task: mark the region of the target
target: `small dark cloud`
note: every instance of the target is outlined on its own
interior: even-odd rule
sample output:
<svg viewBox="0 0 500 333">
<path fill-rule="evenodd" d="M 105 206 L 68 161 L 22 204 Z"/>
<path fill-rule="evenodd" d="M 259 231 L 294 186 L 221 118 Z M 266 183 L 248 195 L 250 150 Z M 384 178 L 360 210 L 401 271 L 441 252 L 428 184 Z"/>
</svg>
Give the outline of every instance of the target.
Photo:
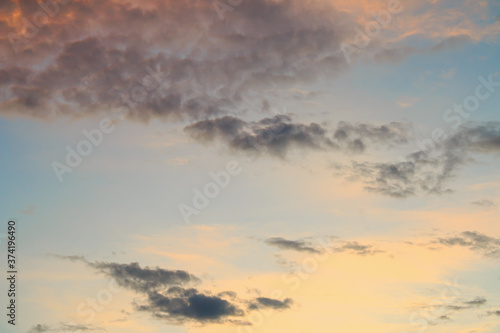
<svg viewBox="0 0 500 333">
<path fill-rule="evenodd" d="M 473 251 L 478 252 L 482 254 L 487 257 L 496 258 L 500 258 L 500 239 L 492 237 L 473 231 L 466 231 L 456 236 L 443 238 L 439 238 L 430 242 L 429 245 L 434 245 L 438 244 L 447 247 L 451 247 L 456 246 L 465 247 Z"/>
<path fill-rule="evenodd" d="M 153 268 L 147 267 L 142 267 L 136 262 L 127 264 L 107 262 L 92 262 L 81 256 L 72 256 L 50 255 L 60 259 L 83 262 L 100 273 L 102 273 L 115 280 L 119 286 L 137 291 L 146 293 L 161 288 L 199 282 L 201 279 L 182 270 L 168 270 L 157 267 Z"/>
<path fill-rule="evenodd" d="M 185 271 L 181 270 L 168 270 L 157 267 L 153 268 L 146 267 L 142 267 L 137 263 L 123 264 L 103 262 L 92 262 L 87 265 L 116 280 L 117 284 L 123 287 L 135 290 L 141 292 L 147 292 L 168 286 L 179 285 L 195 282 L 199 282 L 199 279 Z"/>
<path fill-rule="evenodd" d="M 149 312 L 155 317 L 169 320 L 178 324 L 188 321 L 193 320 L 200 322 L 221 322 L 227 317 L 240 316 L 244 316 L 245 313 L 235 305 L 220 297 L 214 296 L 206 295 L 193 288 L 187 289 L 180 287 L 173 287 L 164 292 L 152 292 L 148 293 L 147 304 L 136 306 L 137 310 Z"/>
<path fill-rule="evenodd" d="M 249 310 L 256 310 L 262 308 L 271 308 L 277 310 L 288 309 L 293 303 L 292 299 L 288 298 L 287 298 L 282 301 L 275 299 L 268 298 L 264 297 L 257 297 L 248 307 Z"/>
<path fill-rule="evenodd" d="M 320 251 L 312 247 L 306 242 L 302 240 L 289 240 L 279 237 L 274 237 L 272 238 L 268 238 L 265 242 L 266 244 L 277 247 L 281 249 L 289 250 L 293 250 L 301 252 L 316 253 L 320 253 Z"/>
</svg>

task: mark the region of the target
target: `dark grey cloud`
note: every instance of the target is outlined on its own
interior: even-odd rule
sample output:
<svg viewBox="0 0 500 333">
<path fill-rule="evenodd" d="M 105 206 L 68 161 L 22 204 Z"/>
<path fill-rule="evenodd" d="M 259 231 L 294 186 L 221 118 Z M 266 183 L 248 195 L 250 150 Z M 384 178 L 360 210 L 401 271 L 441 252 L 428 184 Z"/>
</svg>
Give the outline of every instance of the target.
<svg viewBox="0 0 500 333">
<path fill-rule="evenodd" d="M 199 278 L 183 270 L 168 270 L 157 267 L 153 268 L 147 267 L 141 267 L 139 263 L 135 262 L 127 264 L 123 263 L 101 262 L 97 261 L 93 262 L 89 261 L 83 256 L 72 256 L 50 255 L 57 258 L 73 261 L 79 261 L 115 280 L 119 286 L 139 292 L 148 292 L 171 286 L 176 286 L 200 282 Z"/>
<path fill-rule="evenodd" d="M 359 162 L 353 161 L 350 167 L 341 167 L 340 171 L 346 170 L 352 180 L 361 179 L 365 184 L 365 190 L 397 198 L 404 198 L 418 194 L 421 191 L 428 194 L 439 194 L 446 193 L 450 191 L 446 186 L 448 181 L 454 176 L 455 167 L 462 159 L 455 155 L 447 155 L 436 158 L 425 152 L 420 152 L 406 156 L 406 160 L 395 162 Z"/>
<path fill-rule="evenodd" d="M 347 144 L 348 150 L 355 152 L 363 152 L 365 149 L 366 142 L 388 146 L 397 146 L 409 143 L 409 140 L 412 136 L 412 128 L 407 124 L 396 122 L 392 122 L 388 124 L 380 125 L 376 125 L 364 123 L 351 123 L 343 121 L 339 122 L 333 136 L 339 144 Z"/>
<path fill-rule="evenodd" d="M 308 124 L 294 123 L 289 115 L 279 115 L 271 118 L 265 118 L 258 121 L 247 121 L 231 116 L 200 121 L 186 127 L 185 131 L 195 140 L 206 143 L 220 141 L 233 150 L 260 154 L 264 153 L 284 158 L 290 149 L 297 148 L 354 154 L 364 153 L 368 146 L 372 149 L 398 147 L 409 143 L 414 136 L 411 126 L 395 122 L 383 125 L 376 125 L 365 123 L 357 123 L 339 122 L 332 135 L 324 125 L 313 123 Z M 500 154 L 500 122 L 487 122 L 485 123 L 470 123 L 461 127 L 454 133 L 450 134 L 441 142 L 437 142 L 429 149 L 414 152 L 397 161 L 389 162 L 354 161 L 348 166 L 336 163 L 332 165 L 338 174 L 350 180 L 363 182 L 367 191 L 397 198 L 405 198 L 421 194 L 439 195 L 453 192 L 450 186 L 451 181 L 457 177 L 462 166 L 474 162 L 475 154 Z"/>
<path fill-rule="evenodd" d="M 266 244 L 277 247 L 281 249 L 289 250 L 293 250 L 301 252 L 316 253 L 320 253 L 321 251 L 310 246 L 308 242 L 301 240 L 289 240 L 279 237 L 273 237 L 265 240 Z"/>
<path fill-rule="evenodd" d="M 149 312 L 155 317 L 165 319 L 179 324 L 191 320 L 195 320 L 199 322 L 221 322 L 228 317 L 240 316 L 244 316 L 244 311 L 240 309 L 234 304 L 218 296 L 214 296 L 206 295 L 193 288 L 187 289 L 180 287 L 173 287 L 162 293 L 158 292 L 152 292 L 148 293 L 147 304 L 136 306 L 137 310 Z"/>
<path fill-rule="evenodd" d="M 496 238 L 492 237 L 473 231 L 466 231 L 456 236 L 440 238 L 434 240 L 429 243 L 431 245 L 440 245 L 446 247 L 451 247 L 456 246 L 465 247 L 473 251 L 478 252 L 482 254 L 487 257 L 496 258 L 496 259 L 500 258 L 500 238 Z"/>
<path fill-rule="evenodd" d="M 472 162 L 475 154 L 500 154 L 500 122 L 488 122 L 483 124 L 471 123 L 462 127 L 456 132 L 450 135 L 441 143 L 436 143 L 431 149 L 418 151 L 407 155 L 404 159 L 393 162 L 362 162 L 354 161 L 349 165 L 333 164 L 332 167 L 341 175 L 347 176 L 351 180 L 364 182 L 365 190 L 397 198 L 404 198 L 417 195 L 421 193 L 428 194 L 439 194 L 450 193 L 449 183 L 458 175 L 459 167 Z"/>
<path fill-rule="evenodd" d="M 472 122 L 459 128 L 459 130 L 447 139 L 442 146 L 444 149 L 451 150 L 455 149 L 464 152 L 487 153 L 500 153 L 500 122 L 492 121 L 491 122 L 481 123 L 474 123 Z"/>
<path fill-rule="evenodd" d="M 142 292 L 147 292 L 169 286 L 181 285 L 200 281 L 198 278 L 182 270 L 168 270 L 157 267 L 156 268 L 142 267 L 137 263 L 123 264 L 103 262 L 89 262 L 89 266 L 106 275 L 115 279 L 119 286 Z"/>
<path fill-rule="evenodd" d="M 251 122 L 246 122 L 238 118 L 230 116 L 208 120 L 200 121 L 186 127 L 185 130 L 190 136 L 199 141 L 206 142 L 213 141 L 217 139 L 222 141 L 228 145 L 230 149 L 255 153 L 263 152 L 274 156 L 285 157 L 289 149 L 295 147 L 319 150 L 328 148 L 333 149 L 337 147 L 333 141 L 327 136 L 326 131 L 321 125 L 314 123 L 306 124 L 292 123 L 290 117 L 285 115 L 280 115 L 270 118 L 265 118 L 259 121 Z"/>
<path fill-rule="evenodd" d="M 263 308 L 271 308 L 276 310 L 287 309 L 293 304 L 293 300 L 289 298 L 287 298 L 282 301 L 275 299 L 268 298 L 264 297 L 257 297 L 250 305 L 249 303 L 248 309 L 251 310 L 255 310 Z"/>
<path fill-rule="evenodd" d="M 202 281 L 197 277 L 183 270 L 169 270 L 157 267 L 153 268 L 143 267 L 138 263 L 125 264 L 109 262 L 90 261 L 80 256 L 71 256 L 51 255 L 55 258 L 83 262 L 91 268 L 115 280 L 119 286 L 133 291 L 143 296 L 142 300 L 134 301 L 134 306 L 137 311 L 146 312 L 158 319 L 163 319 L 173 324 L 180 325 L 187 322 L 195 322 L 199 324 L 212 323 L 230 323 L 240 325 L 250 325 L 246 321 L 233 318 L 244 318 L 246 312 L 241 309 L 246 304 L 253 304 L 256 300 L 250 301 L 240 299 L 234 291 L 225 291 L 214 295 L 207 291 L 201 291 L 191 286 L 194 284 L 198 284 Z M 292 301 L 287 299 L 283 301 L 267 298 L 262 300 L 262 306 L 272 307 L 271 304 L 275 304 L 275 309 L 281 309 L 278 304 L 288 305 Z M 38 325 L 32 333 L 39 332 L 44 332 L 43 329 L 49 329 L 49 326 Z"/>
<path fill-rule="evenodd" d="M 271 118 L 265 118 L 258 121 L 244 121 L 239 118 L 231 116 L 200 121 L 186 127 L 185 131 L 193 138 L 201 142 L 208 142 L 219 140 L 228 145 L 229 148 L 238 151 L 256 152 L 265 153 L 283 158 L 291 148 L 296 147 L 303 149 L 341 151 L 352 154 L 363 153 L 367 146 L 384 147 L 391 147 L 406 144 L 411 136 L 411 128 L 407 125 L 397 122 L 379 126 L 362 123 L 354 124 L 346 122 L 340 122 L 332 135 L 325 127 L 316 123 L 303 124 L 292 122 L 291 116 L 285 115 L 278 115 Z"/>
</svg>

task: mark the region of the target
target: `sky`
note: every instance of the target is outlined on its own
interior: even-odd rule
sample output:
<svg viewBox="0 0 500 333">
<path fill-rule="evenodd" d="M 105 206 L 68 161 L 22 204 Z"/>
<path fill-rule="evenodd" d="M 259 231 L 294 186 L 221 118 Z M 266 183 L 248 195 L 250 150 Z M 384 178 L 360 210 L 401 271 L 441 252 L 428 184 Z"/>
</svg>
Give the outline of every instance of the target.
<svg viewBox="0 0 500 333">
<path fill-rule="evenodd" d="M 473 333 L 500 332 L 500 166 L 500 2 L 492 0 L 102 0 L 0 0 L 0 249 L 2 309 L 1 332 L 220 333 L 360 333 Z M 8 221 L 16 221 L 16 325 L 9 324 L 7 267 Z"/>
</svg>

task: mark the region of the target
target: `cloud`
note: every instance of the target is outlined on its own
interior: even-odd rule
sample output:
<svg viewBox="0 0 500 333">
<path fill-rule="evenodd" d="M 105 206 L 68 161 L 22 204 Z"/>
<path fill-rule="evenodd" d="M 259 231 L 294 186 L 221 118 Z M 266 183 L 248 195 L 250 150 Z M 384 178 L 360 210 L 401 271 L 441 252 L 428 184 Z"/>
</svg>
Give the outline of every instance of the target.
<svg viewBox="0 0 500 333">
<path fill-rule="evenodd" d="M 236 306 L 228 301 L 217 296 L 211 296 L 200 293 L 198 290 L 192 288 L 186 289 L 179 287 L 171 287 L 165 293 L 153 292 L 148 293 L 147 304 L 135 306 L 140 311 L 146 311 L 152 313 L 155 317 L 169 320 L 178 324 L 186 321 L 193 320 L 200 322 L 222 322 L 226 317 L 233 316 L 244 316 L 245 313 Z"/>
<path fill-rule="evenodd" d="M 144 267 L 143 269 L 137 262 L 128 264 L 123 264 L 103 262 L 91 262 L 87 264 L 98 271 L 107 275 L 115 280 L 119 286 L 141 292 L 150 292 L 150 291 L 169 286 L 186 284 L 194 282 L 199 282 L 199 279 L 185 271 L 181 270 L 166 270 L 158 267 L 154 268 Z"/>
<path fill-rule="evenodd" d="M 341 253 L 346 252 L 352 254 L 363 256 L 368 255 L 374 255 L 378 253 L 384 253 L 385 251 L 375 249 L 373 245 L 368 245 L 360 244 L 355 241 L 342 241 L 334 237 L 328 237 L 342 243 L 342 245 L 335 247 L 330 245 L 321 244 L 320 248 L 311 247 L 308 242 L 301 240 L 289 240 L 279 237 L 265 239 L 266 244 L 277 247 L 281 249 L 299 251 L 297 252 L 320 253 L 326 252 L 333 253 Z M 290 265 L 285 260 L 278 256 L 278 262 L 283 264 Z"/>
<path fill-rule="evenodd" d="M 325 126 L 314 123 L 304 124 L 292 122 L 292 118 L 287 115 L 278 115 L 272 118 L 265 118 L 258 121 L 247 121 L 231 116 L 200 121 L 186 127 L 185 131 L 195 140 L 206 143 L 220 141 L 234 151 L 252 152 L 256 154 L 264 154 L 285 158 L 290 149 L 295 148 L 352 154 L 359 154 L 365 152 L 369 146 L 371 149 L 396 147 L 407 144 L 414 138 L 411 125 L 395 122 L 382 125 L 376 125 L 365 123 L 357 123 L 339 122 L 332 135 Z M 487 122 L 485 123 L 470 123 L 461 127 L 454 133 L 449 135 L 441 142 L 435 142 L 430 149 L 417 151 L 407 155 L 406 158 L 393 162 L 352 161 L 350 165 L 335 164 L 331 166 L 341 175 L 345 175 L 350 180 L 363 182 L 367 191 L 397 198 L 405 198 L 423 193 L 438 195 L 453 192 L 448 183 L 457 176 L 460 167 L 474 161 L 473 154 L 500 154 L 500 122 Z"/>
<path fill-rule="evenodd" d="M 471 202 L 471 205 L 478 206 L 476 207 L 481 207 L 487 209 L 491 209 L 496 207 L 496 204 L 490 200 L 486 199 L 482 199 L 484 200 L 480 200 Z"/>
<path fill-rule="evenodd" d="M 479 307 L 487 303 L 487 300 L 483 297 L 479 297 L 479 296 L 469 301 L 460 301 L 455 303 L 457 304 L 445 305 L 446 309 L 453 311 L 460 311 L 473 308 Z"/>
<path fill-rule="evenodd" d="M 404 198 L 417 195 L 419 191 L 423 191 L 428 194 L 441 194 L 451 191 L 444 187 L 446 183 L 453 175 L 454 167 L 454 156 L 448 156 L 441 160 L 436 158 L 430 157 L 428 153 L 420 152 L 408 156 L 405 161 L 391 162 L 359 162 L 353 161 L 350 166 L 333 165 L 341 174 L 347 175 L 349 180 L 361 180 L 365 185 L 365 190 L 396 198 Z"/>
<path fill-rule="evenodd" d="M 345 244 L 341 246 L 334 249 L 334 252 L 348 252 L 352 254 L 360 255 L 361 256 L 370 255 L 374 255 L 378 253 L 385 253 L 385 251 L 378 250 L 376 249 L 371 245 L 366 245 L 358 244 L 358 242 L 346 242 Z"/>
<path fill-rule="evenodd" d="M 37 324 L 29 329 L 27 333 L 33 333 L 54 332 L 75 332 L 98 331 L 104 331 L 104 329 L 102 328 L 90 325 L 70 324 L 61 323 L 56 325 Z"/>
<path fill-rule="evenodd" d="M 282 301 L 274 299 L 263 297 L 258 297 L 247 307 L 251 310 L 254 310 L 262 308 L 271 308 L 277 310 L 286 309 L 290 308 L 291 304 L 293 304 L 293 300 L 289 298 L 287 298 Z"/>
<path fill-rule="evenodd" d="M 65 255 L 49 254 L 48 256 L 54 257 L 55 258 L 67 260 L 75 262 L 75 261 L 79 261 L 87 263 L 87 261 L 85 257 L 76 255 Z"/>
<path fill-rule="evenodd" d="M 433 319 L 438 320 L 444 320 L 448 321 L 451 320 L 452 315 L 462 311 L 471 310 L 475 310 L 486 304 L 487 300 L 483 297 L 478 296 L 468 301 L 462 300 L 455 296 L 453 298 L 449 298 L 445 300 L 434 302 L 430 304 L 426 304 L 418 307 L 421 309 L 425 309 L 428 315 L 439 314 Z M 435 325 L 436 321 L 432 324 Z"/>
<path fill-rule="evenodd" d="M 485 298 L 481 297 L 476 297 L 476 298 L 470 301 L 463 302 L 465 303 L 463 304 L 472 305 L 476 305 L 476 306 L 480 305 L 484 305 L 487 301 Z"/>
<path fill-rule="evenodd" d="M 31 19 L 41 8 L 35 3 L 21 2 L 11 3 L 0 17 L 0 27 L 5 26 L 5 33 L 0 38 L 0 48 L 5 58 L 0 67 L 0 84 L 6 93 L 0 96 L 1 113 L 14 113 L 43 118 L 52 118 L 65 115 L 78 117 L 107 112 L 120 104 L 130 118 L 145 120 L 153 118 L 176 119 L 198 119 L 224 113 L 243 111 L 242 101 L 257 96 L 277 84 L 283 88 L 315 80 L 320 76 L 336 76 L 348 67 L 338 50 L 343 37 L 349 35 L 355 23 L 335 9 L 334 5 L 326 2 L 277 1 L 259 0 L 242 2 L 235 10 L 225 13 L 224 21 L 219 18 L 212 2 L 203 0 L 130 2 L 112 0 L 95 3 L 72 1 L 59 5 L 57 12 L 42 29 L 20 44 L 14 43 L 21 51 L 15 54 L 6 35 L 11 34 L 21 36 L 25 28 L 22 19 Z M 158 87 L 157 77 L 161 79 L 162 86 Z"/>
<path fill-rule="evenodd" d="M 81 256 L 72 256 L 50 255 L 60 259 L 83 262 L 97 271 L 115 280 L 119 286 L 139 292 L 145 293 L 170 286 L 175 286 L 200 282 L 200 279 L 182 270 L 168 270 L 157 267 L 153 268 L 147 267 L 141 267 L 139 263 L 135 262 L 127 264 L 107 262 L 91 262 Z"/>
<path fill-rule="evenodd" d="M 307 242 L 300 240 L 289 240 L 279 237 L 272 237 L 274 238 L 269 238 L 265 240 L 266 244 L 277 247 L 281 249 L 290 250 L 294 250 L 300 252 L 316 253 L 320 253 L 321 251 L 309 246 Z"/>
<path fill-rule="evenodd" d="M 461 127 L 458 131 L 444 142 L 443 147 L 448 150 L 454 150 L 452 149 L 460 150 L 464 153 L 472 152 L 479 153 L 500 153 L 500 122 L 472 123 L 473 122 Z"/>
<path fill-rule="evenodd" d="M 47 325 L 38 324 L 34 326 L 27 332 L 30 333 L 39 333 L 46 332 L 50 330 L 50 327 Z"/>
<path fill-rule="evenodd" d="M 80 256 L 72 256 L 50 255 L 56 258 L 82 262 L 94 270 L 115 280 L 119 286 L 133 291 L 143 296 L 143 299 L 134 301 L 134 308 L 138 311 L 150 313 L 154 318 L 166 320 L 173 324 L 180 325 L 187 322 L 196 322 L 200 324 L 213 323 L 232 323 L 245 326 L 249 323 L 232 318 L 242 318 L 247 314 L 240 308 L 249 303 L 254 304 L 256 300 L 250 301 L 238 298 L 236 292 L 230 291 L 221 292 L 215 295 L 208 291 L 201 291 L 191 286 L 202 282 L 199 278 L 183 270 L 169 270 L 157 267 L 142 267 L 138 262 L 126 264 L 108 262 L 90 261 Z M 263 298 L 261 302 L 257 301 L 261 306 L 279 309 L 285 309 L 292 301 L 288 299 L 281 301 L 274 299 Z M 46 327 L 41 325 L 38 329 L 42 331 Z M 280 302 L 283 306 L 279 307 Z"/>
<path fill-rule="evenodd" d="M 222 114 L 243 113 L 242 101 L 250 99 L 259 104 L 265 104 L 265 92 L 279 85 L 281 89 L 292 89 L 302 83 L 318 82 L 322 77 L 336 78 L 348 67 L 340 49 L 341 42 L 354 38 L 356 28 L 370 16 L 371 5 L 360 11 L 358 5 L 325 1 L 304 2 L 299 0 L 283 1 L 262 0 L 244 1 L 219 17 L 213 2 L 204 0 L 180 1 L 128 1 L 112 0 L 95 3 L 84 1 L 60 2 L 43 26 L 37 28 L 32 21 L 42 10 L 37 1 L 2 1 L 0 19 L 0 85 L 5 94 L 0 95 L 0 109 L 3 115 L 12 113 L 42 118 L 55 118 L 63 115 L 77 117 L 106 113 L 120 105 L 130 118 L 146 121 L 152 118 L 173 119 L 204 119 Z M 372 41 L 366 56 L 378 61 L 396 62 L 422 51 L 407 45 L 407 39 L 415 35 L 438 42 L 430 52 L 437 52 L 459 46 L 468 41 L 497 36 L 498 29 L 494 24 L 485 26 L 459 16 L 445 8 L 431 10 L 432 15 L 417 6 L 405 9 L 404 19 L 395 21 L 385 28 L 387 35 Z M 162 87 L 154 87 L 155 78 L 161 77 Z M 145 93 L 140 85 L 148 86 Z"/>
<path fill-rule="evenodd" d="M 316 150 L 329 148 L 334 150 L 336 146 L 331 139 L 327 137 L 325 129 L 321 125 L 314 123 L 306 124 L 292 123 L 290 117 L 285 115 L 278 115 L 272 118 L 265 118 L 259 121 L 251 122 L 246 122 L 238 118 L 230 116 L 197 122 L 186 127 L 185 130 L 191 137 L 199 141 L 206 142 L 210 142 L 217 139 L 222 141 L 228 145 L 230 149 L 255 153 L 262 152 L 275 156 L 283 158 L 292 147 L 296 147 Z"/>
<path fill-rule="evenodd" d="M 404 124 L 395 122 L 380 126 L 362 123 L 339 122 L 333 134 L 329 133 L 325 127 L 316 123 L 303 124 L 292 122 L 292 118 L 287 115 L 278 115 L 271 118 L 265 118 L 258 121 L 252 121 L 248 122 L 236 117 L 230 116 L 200 121 L 186 127 L 185 131 L 194 139 L 201 142 L 212 142 L 216 140 L 223 141 L 231 150 L 260 153 L 264 153 L 282 158 L 286 156 L 287 152 L 294 147 L 313 150 L 341 151 L 351 154 L 363 153 L 368 145 L 390 147 L 406 144 L 411 136 L 411 130 L 409 126 Z"/>
<path fill-rule="evenodd" d="M 495 258 L 496 259 L 500 258 L 500 238 L 496 238 L 492 237 L 473 231 L 466 231 L 456 236 L 451 237 L 439 238 L 428 243 L 432 245 L 438 244 L 447 247 L 452 247 L 456 246 L 465 247 L 473 251 L 478 252 L 482 254 L 487 257 Z"/>
<path fill-rule="evenodd" d="M 376 125 L 364 123 L 351 123 L 343 121 L 339 122 L 333 136 L 339 143 L 347 143 L 347 151 L 356 152 L 363 152 L 365 149 L 366 142 L 387 146 L 394 146 L 407 144 L 412 136 L 411 132 L 411 128 L 409 125 L 397 122 L 393 122 L 382 125 Z"/>
<path fill-rule="evenodd" d="M 486 313 L 490 316 L 492 315 L 499 316 L 500 318 L 500 310 L 495 310 L 497 311 L 489 311 Z"/>
<path fill-rule="evenodd" d="M 449 135 L 442 143 L 435 143 L 431 149 L 418 151 L 407 155 L 405 159 L 394 162 L 364 162 L 352 161 L 350 165 L 333 164 L 332 166 L 339 174 L 347 176 L 350 180 L 363 182 L 367 191 L 397 198 L 406 198 L 420 193 L 429 194 L 443 194 L 452 192 L 448 185 L 451 180 L 457 176 L 459 167 L 473 161 L 473 154 L 500 154 L 500 122 L 488 122 L 483 124 L 471 123 L 461 127 L 456 133 Z"/>
</svg>

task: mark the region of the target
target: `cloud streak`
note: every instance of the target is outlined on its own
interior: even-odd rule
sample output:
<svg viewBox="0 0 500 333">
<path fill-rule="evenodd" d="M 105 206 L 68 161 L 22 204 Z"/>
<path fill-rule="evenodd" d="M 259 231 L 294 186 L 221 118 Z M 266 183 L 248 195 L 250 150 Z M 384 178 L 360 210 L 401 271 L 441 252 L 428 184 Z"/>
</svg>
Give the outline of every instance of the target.
<svg viewBox="0 0 500 333">
<path fill-rule="evenodd" d="M 309 247 L 307 242 L 300 240 L 289 240 L 279 237 L 273 237 L 265 240 L 265 243 L 271 246 L 274 246 L 286 250 L 294 250 L 299 252 L 316 253 L 322 252 L 310 246 Z"/>
</svg>

